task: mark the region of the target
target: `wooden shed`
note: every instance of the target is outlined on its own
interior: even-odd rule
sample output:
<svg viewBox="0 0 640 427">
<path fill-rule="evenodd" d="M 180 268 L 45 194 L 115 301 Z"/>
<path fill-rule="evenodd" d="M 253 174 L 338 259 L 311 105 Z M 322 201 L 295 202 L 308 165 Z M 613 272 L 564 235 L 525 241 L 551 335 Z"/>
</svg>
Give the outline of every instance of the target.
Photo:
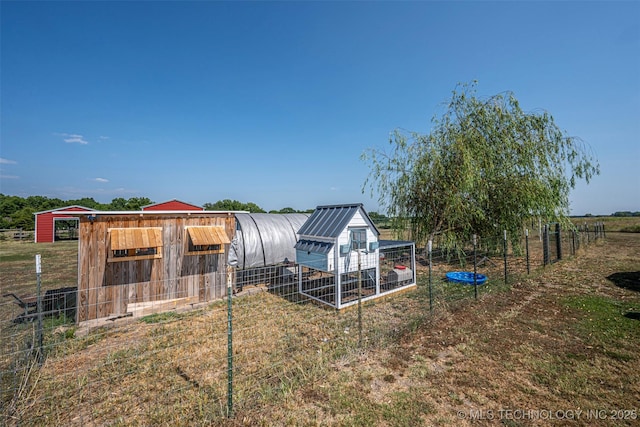
<svg viewBox="0 0 640 427">
<path fill-rule="evenodd" d="M 92 209 L 77 205 L 34 213 L 35 217 L 35 243 L 51 243 L 56 241 L 56 226 L 59 221 L 78 221 L 79 218 L 75 212 L 90 212 L 94 210 Z"/>
<path fill-rule="evenodd" d="M 205 209 L 199 206 L 188 203 L 175 199 L 169 201 L 147 205 L 142 207 L 142 210 L 147 211 L 160 211 L 164 210 L 171 211 L 191 211 L 193 210 L 198 211 L 202 211 Z"/>
<path fill-rule="evenodd" d="M 227 292 L 227 279 L 226 262 L 229 245 L 235 230 L 235 213 L 215 211 L 125 211 L 94 211 L 80 216 L 80 233 L 78 257 L 78 302 L 76 319 L 78 324 L 90 321 L 128 316 L 137 316 L 207 302 L 224 297 Z"/>
</svg>

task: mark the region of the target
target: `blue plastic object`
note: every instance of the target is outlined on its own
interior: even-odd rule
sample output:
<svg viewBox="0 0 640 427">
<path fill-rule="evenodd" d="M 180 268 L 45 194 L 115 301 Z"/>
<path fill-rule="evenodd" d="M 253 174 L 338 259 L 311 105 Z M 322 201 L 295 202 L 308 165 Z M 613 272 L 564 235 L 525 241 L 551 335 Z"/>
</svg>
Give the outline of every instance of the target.
<svg viewBox="0 0 640 427">
<path fill-rule="evenodd" d="M 487 280 L 487 276 L 477 273 L 475 276 L 475 283 L 474 280 L 474 273 L 470 272 L 465 272 L 457 271 L 455 272 L 450 272 L 446 273 L 446 277 L 449 281 L 459 283 L 474 285 L 474 283 L 478 285 L 484 284 Z"/>
</svg>

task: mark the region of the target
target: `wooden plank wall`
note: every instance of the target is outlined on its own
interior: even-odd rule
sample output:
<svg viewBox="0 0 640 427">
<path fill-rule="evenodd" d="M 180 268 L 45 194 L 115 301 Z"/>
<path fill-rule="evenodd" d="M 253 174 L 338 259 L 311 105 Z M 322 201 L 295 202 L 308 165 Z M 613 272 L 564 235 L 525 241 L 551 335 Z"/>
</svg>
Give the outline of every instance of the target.
<svg viewBox="0 0 640 427">
<path fill-rule="evenodd" d="M 80 218 L 78 274 L 78 299 L 77 322 L 126 314 L 128 304 L 161 301 L 179 298 L 190 298 L 199 302 L 206 302 L 226 296 L 226 261 L 229 245 L 225 245 L 225 250 L 223 254 L 186 255 L 186 226 L 224 226 L 230 241 L 235 231 L 235 217 L 230 214 L 200 214 L 196 213 L 187 214 L 99 215 L 91 222 L 85 215 Z M 161 227 L 163 238 L 162 258 L 154 259 L 107 262 L 109 251 L 109 228 L 126 228 L 131 227 Z"/>
</svg>

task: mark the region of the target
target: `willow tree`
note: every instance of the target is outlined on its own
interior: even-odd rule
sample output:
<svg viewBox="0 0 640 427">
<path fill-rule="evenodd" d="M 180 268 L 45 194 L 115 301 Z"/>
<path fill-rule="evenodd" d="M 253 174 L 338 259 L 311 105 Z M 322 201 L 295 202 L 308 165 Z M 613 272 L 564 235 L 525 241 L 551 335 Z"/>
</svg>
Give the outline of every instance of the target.
<svg viewBox="0 0 640 427">
<path fill-rule="evenodd" d="M 600 172 L 597 161 L 579 138 L 569 136 L 559 128 L 549 112 L 524 112 L 512 92 L 506 92 L 484 99 L 476 97 L 476 82 L 457 86 L 443 115 L 432 120 L 432 130 L 428 135 L 396 129 L 390 137 L 391 150 L 369 149 L 363 153 L 362 159 L 370 164 L 370 174 L 364 184 L 363 192 L 368 188 L 378 195 L 378 201 L 396 221 L 396 228 L 404 230 L 409 229 L 414 240 L 423 242 L 439 234 L 442 241 L 452 246 L 469 241 L 474 233 L 484 237 L 500 236 L 505 229 L 512 236 L 519 236 L 526 220 L 534 217 L 568 224 L 569 192 L 580 178 L 588 181 Z"/>
</svg>

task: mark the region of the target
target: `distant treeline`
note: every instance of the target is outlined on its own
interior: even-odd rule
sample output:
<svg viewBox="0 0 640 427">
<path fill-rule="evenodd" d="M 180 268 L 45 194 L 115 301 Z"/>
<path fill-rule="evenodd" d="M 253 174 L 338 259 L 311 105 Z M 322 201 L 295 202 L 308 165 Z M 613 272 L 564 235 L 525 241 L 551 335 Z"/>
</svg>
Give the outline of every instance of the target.
<svg viewBox="0 0 640 427">
<path fill-rule="evenodd" d="M 85 198 L 69 200 L 64 200 L 56 198 L 49 198 L 45 196 L 31 196 L 24 198 L 17 196 L 11 196 L 0 194 L 0 229 L 7 229 L 20 228 L 24 230 L 34 230 L 35 226 L 35 220 L 34 213 L 39 212 L 62 208 L 69 206 L 81 206 L 92 209 L 101 210 L 139 210 L 144 206 L 155 203 L 148 198 L 136 197 L 127 199 L 121 198 L 116 198 L 107 204 L 100 203 L 91 198 Z"/>
<path fill-rule="evenodd" d="M 615 212 L 610 215 L 596 215 L 588 213 L 583 215 L 572 215 L 569 217 L 574 218 L 586 218 L 609 217 L 640 217 L 640 212 L 622 211 L 617 211 L 619 212 Z"/>
<path fill-rule="evenodd" d="M 35 230 L 35 218 L 34 213 L 57 209 L 70 206 L 77 206 L 104 211 L 139 211 L 145 206 L 156 203 L 147 197 L 120 198 L 114 198 L 111 202 L 106 204 L 97 202 L 92 198 L 65 200 L 43 196 L 30 196 L 25 198 L 0 194 L 0 229 L 12 229 Z M 261 207 L 251 202 L 245 203 L 234 200 L 226 199 L 211 203 L 206 203 L 202 206 L 206 210 L 220 210 L 247 211 L 253 213 L 267 213 Z M 315 209 L 297 210 L 290 207 L 286 207 L 279 210 L 272 210 L 268 213 L 311 213 Z M 387 220 L 386 216 L 373 212 L 368 213 L 375 222 L 383 222 Z"/>
<path fill-rule="evenodd" d="M 616 212 L 611 215 L 611 216 L 616 217 L 638 217 L 640 216 L 640 212 L 636 211 L 637 212 L 626 211 L 622 211 L 620 212 Z"/>
</svg>

